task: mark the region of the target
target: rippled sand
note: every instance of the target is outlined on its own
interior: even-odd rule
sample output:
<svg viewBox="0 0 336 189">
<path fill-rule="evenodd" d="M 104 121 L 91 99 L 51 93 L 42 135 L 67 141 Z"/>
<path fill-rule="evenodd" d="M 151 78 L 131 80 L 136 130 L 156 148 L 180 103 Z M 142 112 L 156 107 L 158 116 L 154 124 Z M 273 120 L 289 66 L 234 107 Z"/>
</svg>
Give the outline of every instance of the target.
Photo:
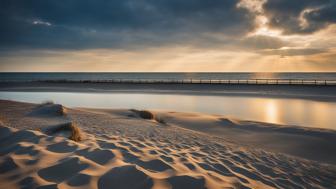
<svg viewBox="0 0 336 189">
<path fill-rule="evenodd" d="M 107 110 L 69 109 L 59 105 L 39 105 L 6 101 L 0 101 L 0 118 L 1 122 L 0 133 L 0 188 L 36 188 L 40 187 L 61 188 L 98 188 L 102 189 L 119 188 L 182 188 L 306 188 L 334 188 L 336 184 L 336 169 L 333 163 L 328 164 L 317 161 L 308 160 L 310 156 L 294 156 L 284 152 L 268 150 L 261 145 L 257 149 L 245 144 L 249 138 L 243 138 L 241 143 L 239 138 L 216 135 L 213 126 L 207 131 L 199 125 L 192 126 L 193 121 L 205 124 L 213 123 L 214 116 L 201 117 L 197 114 L 159 112 L 155 113 L 167 122 L 162 124 L 154 120 L 144 120 L 137 116 L 134 111 L 124 110 Z M 309 132 L 303 129 L 294 130 L 290 128 L 279 130 L 267 125 L 246 129 L 249 125 L 244 122 L 234 121 L 217 117 L 223 127 L 232 127 L 236 125 L 240 130 L 244 129 L 248 132 L 264 130 L 270 133 L 276 132 L 304 136 L 318 138 L 318 136 L 334 136 L 332 132 L 322 131 Z M 54 135 L 47 135 L 45 131 L 49 128 L 69 122 L 76 123 L 81 130 L 82 140 L 77 142 L 67 139 L 67 133 L 61 133 Z M 216 128 L 219 133 L 224 131 Z"/>
</svg>

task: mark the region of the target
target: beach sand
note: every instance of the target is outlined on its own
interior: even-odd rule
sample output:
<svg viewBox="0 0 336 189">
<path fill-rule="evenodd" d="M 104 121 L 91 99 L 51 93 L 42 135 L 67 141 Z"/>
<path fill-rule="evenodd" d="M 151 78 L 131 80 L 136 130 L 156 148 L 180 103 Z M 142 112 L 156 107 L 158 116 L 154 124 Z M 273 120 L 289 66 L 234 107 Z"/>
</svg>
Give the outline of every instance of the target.
<svg viewBox="0 0 336 189">
<path fill-rule="evenodd" d="M 274 125 L 240 120 L 235 120 L 221 116 L 191 113 L 156 111 L 151 111 L 155 119 L 144 119 L 139 116 L 139 112 L 134 110 L 124 110 L 92 109 L 78 108 L 74 109 L 51 103 L 39 104 L 34 104 L 0 100 L 0 188 L 96 188 L 100 189 L 121 188 L 168 188 L 179 189 L 194 188 L 332 188 L 336 188 L 336 135 L 335 131 L 318 129 Z M 73 138 L 74 134 L 79 137 Z"/>
</svg>

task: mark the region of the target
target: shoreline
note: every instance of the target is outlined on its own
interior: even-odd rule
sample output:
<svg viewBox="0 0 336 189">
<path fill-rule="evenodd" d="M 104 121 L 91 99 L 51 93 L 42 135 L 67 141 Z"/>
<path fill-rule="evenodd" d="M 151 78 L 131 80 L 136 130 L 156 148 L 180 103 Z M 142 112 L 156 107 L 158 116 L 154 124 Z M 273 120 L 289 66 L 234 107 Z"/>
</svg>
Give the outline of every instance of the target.
<svg viewBox="0 0 336 189">
<path fill-rule="evenodd" d="M 243 85 L 207 84 L 123 84 L 91 83 L 56 83 L 34 82 L 18 82 L 14 83 L 10 82 L 0 82 L 0 91 L 9 92 L 71 92 L 108 93 L 127 93 L 150 94 L 166 94 L 191 95 L 224 96 L 260 97 L 265 98 L 269 97 L 274 98 L 287 98 L 332 102 L 336 102 L 336 86 L 315 86 L 283 85 Z"/>
</svg>

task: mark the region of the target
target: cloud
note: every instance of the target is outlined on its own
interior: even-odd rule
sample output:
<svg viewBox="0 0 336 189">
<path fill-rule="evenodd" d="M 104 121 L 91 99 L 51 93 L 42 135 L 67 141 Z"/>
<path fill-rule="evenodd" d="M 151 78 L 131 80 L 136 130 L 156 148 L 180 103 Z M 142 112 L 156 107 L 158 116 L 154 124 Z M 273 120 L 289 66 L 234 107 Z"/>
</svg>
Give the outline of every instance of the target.
<svg viewBox="0 0 336 189">
<path fill-rule="evenodd" d="M 271 27 L 280 29 L 286 34 L 305 34 L 312 33 L 327 27 L 328 26 L 336 23 L 336 4 L 335 0 L 269 0 L 263 4 L 263 9 L 265 14 L 269 19 L 269 24 Z"/>
<path fill-rule="evenodd" d="M 39 20 L 35 20 L 31 23 L 35 25 L 40 25 L 51 26 L 51 23 Z"/>
<path fill-rule="evenodd" d="M 13 71 L 44 72 L 61 71 L 104 72 L 108 71 L 123 72 L 127 71 L 131 72 L 135 71 L 150 72 L 148 71 L 165 72 L 169 71 L 174 72 L 217 72 L 221 71 L 226 72 L 230 71 L 239 72 L 245 71 L 250 72 L 281 72 L 304 71 L 308 72 L 315 71 L 325 71 L 327 72 L 336 71 L 335 56 L 336 49 L 330 49 L 327 53 L 316 54 L 308 56 L 288 56 L 281 58 L 277 55 L 269 55 L 265 56 L 265 54 L 242 51 L 224 51 L 221 49 L 214 50 L 208 49 L 196 49 L 180 47 L 173 48 L 171 47 L 160 47 L 131 51 L 127 51 L 112 49 L 100 49 L 94 50 L 90 49 L 82 50 L 70 50 L 46 51 L 26 50 L 13 52 L 14 56 L 4 57 L 0 57 L 0 71 Z"/>
<path fill-rule="evenodd" d="M 254 15 L 246 9 L 237 6 L 239 0 L 182 0 L 115 0 L 111 1 L 99 0 L 77 0 L 65 1 L 43 0 L 2 0 L 0 6 L 0 39 L 1 41 L 0 48 L 69 49 L 112 48 L 126 48 L 172 44 L 187 43 L 197 40 L 202 42 L 201 38 L 210 33 L 220 33 L 226 36 L 242 36 L 254 27 Z"/>
<path fill-rule="evenodd" d="M 275 37 L 261 35 L 258 35 L 254 36 L 250 36 L 245 38 L 241 40 L 240 45 L 242 47 L 254 49 L 275 49 L 290 45 L 289 43 L 284 41 L 279 38 Z"/>
<path fill-rule="evenodd" d="M 326 49 L 307 48 L 286 48 L 284 49 L 272 49 L 264 50 L 260 51 L 261 54 L 268 55 L 278 55 L 283 57 L 284 56 L 303 56 L 308 55 L 306 56 L 319 54 L 324 53 L 329 51 Z"/>
</svg>

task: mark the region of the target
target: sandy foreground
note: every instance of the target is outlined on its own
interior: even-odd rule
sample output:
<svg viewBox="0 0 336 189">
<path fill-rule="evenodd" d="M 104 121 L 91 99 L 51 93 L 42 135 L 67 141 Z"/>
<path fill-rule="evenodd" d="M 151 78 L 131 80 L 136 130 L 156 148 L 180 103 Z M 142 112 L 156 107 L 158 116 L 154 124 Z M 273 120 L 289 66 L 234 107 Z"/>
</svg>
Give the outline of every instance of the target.
<svg viewBox="0 0 336 189">
<path fill-rule="evenodd" d="M 195 189 L 202 188 L 336 188 L 336 132 L 329 130 L 274 125 L 270 124 L 228 119 L 222 116 L 191 113 L 153 111 L 156 119 L 149 120 L 141 118 L 136 111 L 128 110 L 87 109 L 81 108 L 72 109 L 55 104 L 34 104 L 0 100 L 0 188 L 97 188 L 101 189 L 120 188 L 167 188 L 182 189 L 191 188 Z M 80 129 L 81 140 L 77 142 L 69 139 L 69 131 L 48 132 L 48 129 L 71 123 L 75 125 Z"/>
</svg>

